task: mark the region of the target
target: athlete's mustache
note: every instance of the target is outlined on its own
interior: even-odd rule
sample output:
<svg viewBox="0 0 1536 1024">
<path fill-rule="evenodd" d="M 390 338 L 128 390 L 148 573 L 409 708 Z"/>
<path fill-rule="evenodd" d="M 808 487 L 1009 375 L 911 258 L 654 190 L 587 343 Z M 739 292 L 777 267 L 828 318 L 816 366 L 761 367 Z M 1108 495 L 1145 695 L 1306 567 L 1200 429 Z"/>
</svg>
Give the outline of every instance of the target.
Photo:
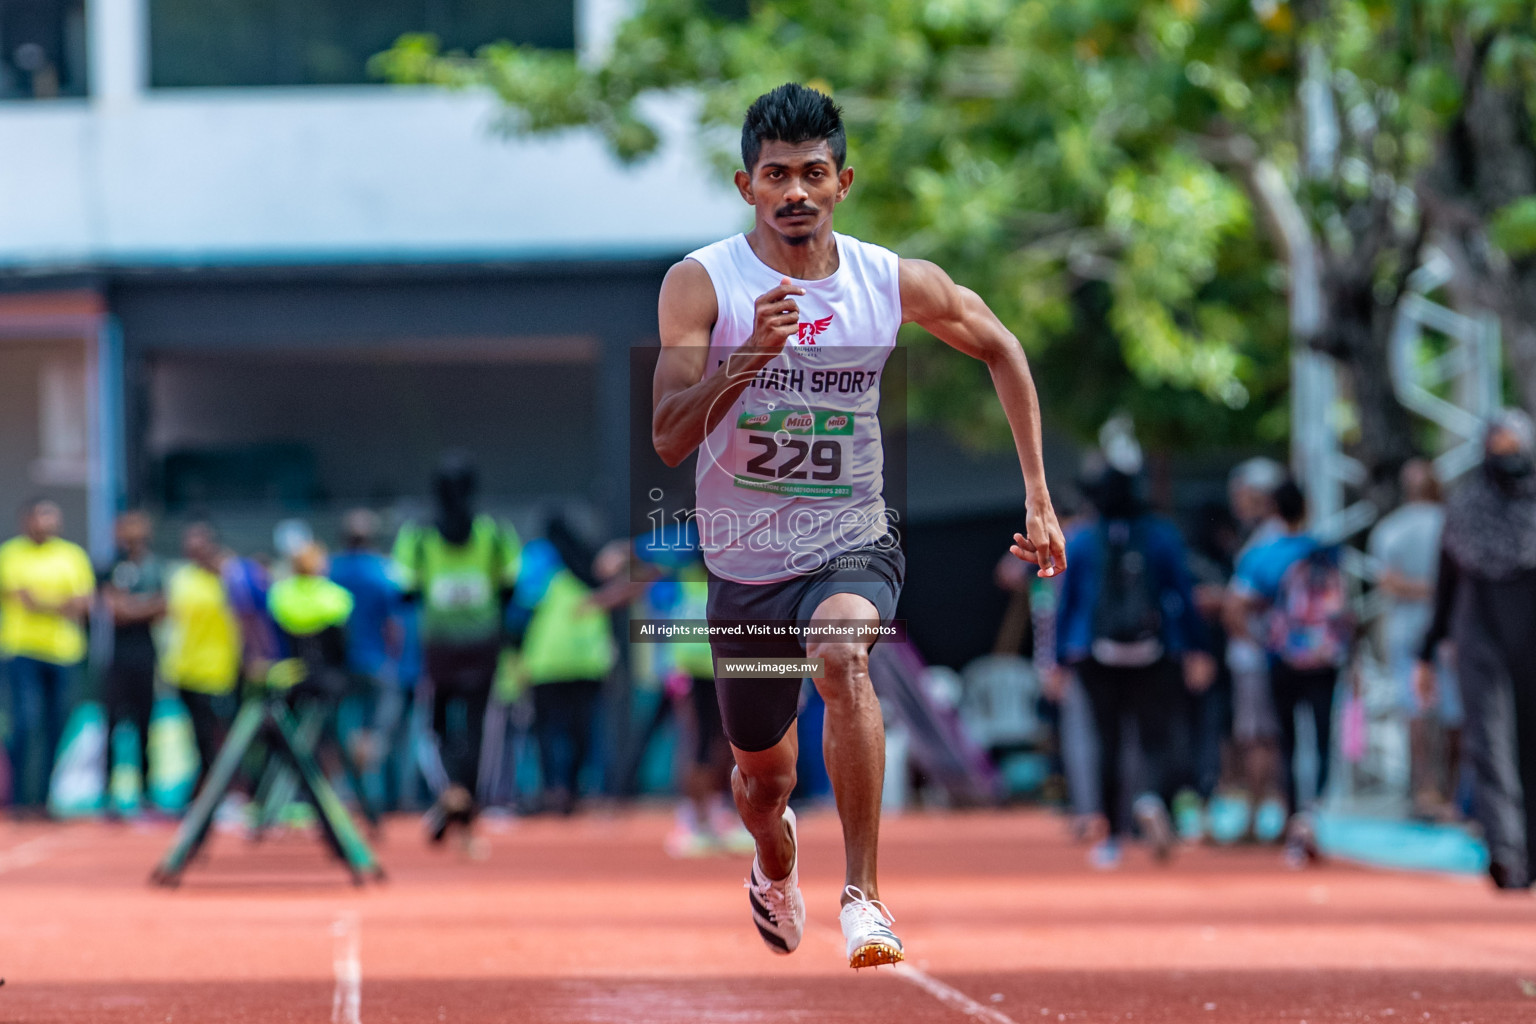
<svg viewBox="0 0 1536 1024">
<path fill-rule="evenodd" d="M 815 207 L 805 203 L 796 203 L 779 208 L 776 212 L 776 217 L 786 217 L 798 215 L 816 215 L 819 211 Z"/>
</svg>

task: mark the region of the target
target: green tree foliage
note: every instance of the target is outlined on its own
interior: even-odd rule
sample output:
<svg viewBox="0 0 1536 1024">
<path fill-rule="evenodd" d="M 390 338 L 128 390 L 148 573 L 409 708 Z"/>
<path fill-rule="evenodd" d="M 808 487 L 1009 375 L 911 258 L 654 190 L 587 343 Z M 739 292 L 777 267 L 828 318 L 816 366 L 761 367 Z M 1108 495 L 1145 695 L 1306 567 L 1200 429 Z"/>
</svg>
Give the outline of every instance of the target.
<svg viewBox="0 0 1536 1024">
<path fill-rule="evenodd" d="M 757 0 L 733 18 L 706 0 L 641 0 L 604 53 L 589 59 L 497 44 L 471 55 L 442 53 L 431 36 L 406 36 L 374 66 L 391 80 L 494 89 L 513 133 L 595 127 L 623 161 L 642 160 L 661 143 L 646 106 L 658 93 L 693 96 L 704 147 L 726 168 L 735 166 L 735 132 L 751 99 L 786 80 L 807 82 L 829 91 L 845 109 L 857 184 L 839 216 L 841 229 L 940 264 L 984 296 L 1033 355 L 1052 418 L 1087 435 L 1113 410 L 1128 409 L 1153 445 L 1194 446 L 1283 437 L 1288 348 L 1285 279 L 1250 178 L 1256 160 L 1278 167 L 1324 251 L 1329 316 L 1317 342 L 1373 386 L 1355 389 L 1359 402 L 1388 403 L 1382 330 L 1425 235 L 1413 184 L 1438 153 L 1467 93 L 1464 47 L 1500 47 L 1495 64 L 1529 90 L 1536 50 L 1500 40 L 1531 36 L 1532 6 L 1522 0 Z M 913 337 L 917 414 L 944 421 L 978 443 L 1005 437 L 1000 409 L 977 398 L 987 386 L 984 367 L 933 355 L 931 340 Z M 1503 204 L 1495 238 L 1514 249 L 1536 245 L 1529 205 Z M 1406 417 L 1359 415 L 1362 430 L 1406 435 Z M 1318 111 L 1333 116 L 1338 143 L 1318 156 Z M 1401 457 L 1393 443 L 1377 443 L 1376 463 Z"/>
<path fill-rule="evenodd" d="M 406 37 L 377 64 L 391 80 L 493 88 L 505 104 L 507 129 L 523 133 L 595 126 L 622 160 L 642 159 L 656 149 L 660 136 L 645 116 L 645 98 L 657 92 L 687 91 L 698 98 L 703 137 L 723 169 L 740 163 L 733 153 L 742 113 L 755 96 L 787 80 L 805 81 L 830 91 L 845 109 L 856 181 L 853 197 L 839 213 L 841 229 L 939 264 L 985 297 L 1038 361 L 1050 414 L 1086 434 L 1116 408 L 1131 408 L 1154 443 L 1230 442 L 1251 437 L 1283 386 L 1284 321 L 1270 265 L 1254 255 L 1258 237 L 1242 189 L 1203 156 L 1179 126 L 1210 116 L 1227 81 L 1193 85 L 1185 74 L 1182 53 L 1196 36 L 1200 8 L 1124 2 L 1066 4 L 941 0 L 797 0 L 753 4 L 746 19 L 726 20 L 695 0 L 647 0 L 619 30 L 603 62 L 587 65 L 568 55 L 498 45 L 471 55 L 441 54 L 431 36 Z M 976 398 L 987 385 L 984 367 L 940 356 L 926 337 L 913 337 L 916 412 L 981 443 L 1007 437 L 1000 408 Z"/>
</svg>

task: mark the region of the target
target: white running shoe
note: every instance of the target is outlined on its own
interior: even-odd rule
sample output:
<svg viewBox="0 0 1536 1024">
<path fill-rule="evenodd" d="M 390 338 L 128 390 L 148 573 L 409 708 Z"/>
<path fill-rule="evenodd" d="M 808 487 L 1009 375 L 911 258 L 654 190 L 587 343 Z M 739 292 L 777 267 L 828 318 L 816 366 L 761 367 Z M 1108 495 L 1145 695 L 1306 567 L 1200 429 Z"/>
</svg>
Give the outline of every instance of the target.
<svg viewBox="0 0 1536 1024">
<path fill-rule="evenodd" d="M 745 886 L 748 890 L 753 922 L 766 945 L 776 954 L 787 955 L 797 948 L 803 935 L 806 915 L 804 901 L 798 885 L 798 849 L 795 814 L 786 806 L 784 817 L 789 833 L 791 844 L 795 847 L 794 862 L 788 875 L 783 879 L 775 881 L 766 877 L 755 855 L 750 876 Z"/>
<path fill-rule="evenodd" d="M 881 901 L 868 899 L 856 886 L 848 885 L 844 892 L 852 898 L 840 911 L 840 922 L 845 939 L 849 966 L 854 969 L 896 963 L 904 959 L 902 943 L 890 928 L 895 919 Z"/>
</svg>

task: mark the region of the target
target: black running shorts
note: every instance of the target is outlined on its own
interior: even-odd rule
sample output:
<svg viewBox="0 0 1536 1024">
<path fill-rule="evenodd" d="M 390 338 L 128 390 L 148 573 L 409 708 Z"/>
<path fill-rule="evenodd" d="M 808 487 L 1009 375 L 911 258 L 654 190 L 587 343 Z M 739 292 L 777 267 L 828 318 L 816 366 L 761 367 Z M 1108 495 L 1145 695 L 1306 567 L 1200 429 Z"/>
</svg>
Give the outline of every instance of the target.
<svg viewBox="0 0 1536 1024">
<path fill-rule="evenodd" d="M 708 582 L 707 618 L 711 627 L 747 622 L 793 622 L 804 627 L 822 601 L 835 594 L 848 593 L 866 597 L 876 608 L 883 626 L 892 623 L 905 574 L 904 554 L 898 547 L 871 545 L 830 558 L 821 570 L 774 583 L 748 584 L 723 579 L 711 573 Z M 724 678 L 716 667 L 716 687 L 725 735 L 736 748 L 751 752 L 767 750 L 779 742 L 794 723 L 798 712 L 802 678 Z M 804 643 L 796 637 L 711 636 L 713 658 L 804 658 Z"/>
</svg>

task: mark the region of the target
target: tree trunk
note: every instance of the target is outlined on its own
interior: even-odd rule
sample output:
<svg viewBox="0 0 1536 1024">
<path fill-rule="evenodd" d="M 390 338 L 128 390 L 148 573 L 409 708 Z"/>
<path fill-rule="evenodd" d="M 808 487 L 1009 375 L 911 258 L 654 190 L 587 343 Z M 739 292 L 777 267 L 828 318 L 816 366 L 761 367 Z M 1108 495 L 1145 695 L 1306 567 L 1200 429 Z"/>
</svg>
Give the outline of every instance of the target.
<svg viewBox="0 0 1536 1024">
<path fill-rule="evenodd" d="M 1328 290 L 1329 321 L 1322 339 L 1347 368 L 1360 428 L 1359 437 L 1349 450 L 1368 472 L 1360 494 L 1383 510 L 1394 508 L 1398 500 L 1398 473 L 1402 465 L 1417 453 L 1413 435 L 1413 418 L 1397 397 L 1390 374 L 1390 341 L 1397 308 L 1378 301 L 1370 274 L 1336 269 L 1324 280 Z"/>
<path fill-rule="evenodd" d="M 1453 240 L 1458 251 L 1451 254 L 1459 269 L 1471 275 L 1470 287 L 1462 286 L 1459 295 L 1500 316 L 1506 356 L 1522 406 L 1536 412 L 1536 256 L 1523 256 L 1511 261 L 1489 248 L 1484 229 L 1490 218 L 1510 202 L 1536 194 L 1536 133 L 1524 93 L 1518 88 L 1501 88 L 1487 81 L 1484 68 L 1488 46 L 1463 45 L 1462 74 L 1466 104 L 1443 138 L 1436 161 L 1425 177 L 1426 213 L 1434 219 L 1436 230 Z"/>
<path fill-rule="evenodd" d="M 1235 168 L 1272 241 L 1287 266 L 1290 280 L 1290 307 L 1293 344 L 1309 346 L 1338 360 L 1348 370 L 1359 417 L 1360 437 L 1351 454 L 1367 468 L 1364 495 L 1383 509 L 1394 507 L 1397 496 L 1397 471 L 1415 453 L 1412 418 L 1396 397 L 1390 377 L 1389 342 L 1396 310 L 1376 300 L 1372 270 L 1380 245 L 1400 243 L 1394 238 L 1387 244 L 1373 236 L 1347 263 L 1326 259 L 1301 207 L 1272 163 L 1259 157 L 1251 141 L 1238 137 L 1207 147 L 1212 157 Z M 1417 239 L 1409 246 L 1408 261 L 1416 259 Z"/>
</svg>

